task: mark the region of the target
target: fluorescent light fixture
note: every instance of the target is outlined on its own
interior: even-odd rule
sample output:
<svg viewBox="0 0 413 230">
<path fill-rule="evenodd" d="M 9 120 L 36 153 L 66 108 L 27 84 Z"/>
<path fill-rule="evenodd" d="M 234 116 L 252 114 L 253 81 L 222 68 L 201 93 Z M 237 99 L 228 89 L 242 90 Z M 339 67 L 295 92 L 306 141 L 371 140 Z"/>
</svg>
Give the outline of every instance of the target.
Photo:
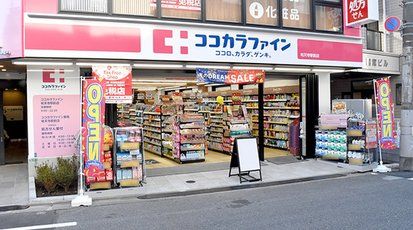
<svg viewBox="0 0 413 230">
<path fill-rule="evenodd" d="M 126 63 L 101 63 L 85 62 L 77 62 L 76 65 L 79 66 L 87 66 L 102 65 L 119 66 L 131 66 L 130 64 Z"/>
<path fill-rule="evenodd" d="M 218 69 L 228 69 L 232 68 L 228 65 L 229 66 L 221 65 L 194 65 L 190 64 L 192 65 L 186 65 L 186 68 L 190 69 L 203 68 Z"/>
<path fill-rule="evenodd" d="M 12 63 L 15 65 L 31 65 L 35 66 L 40 65 L 46 65 L 63 66 L 70 66 L 74 64 L 71 62 L 44 62 L 38 61 L 40 62 L 34 61 L 13 61 Z"/>
<path fill-rule="evenodd" d="M 312 72 L 341 72 L 345 70 L 341 69 L 320 69 L 314 68 L 313 67 Z"/>
<path fill-rule="evenodd" d="M 181 64 L 150 64 L 140 63 L 136 63 L 132 65 L 134 66 L 132 67 L 148 69 L 154 68 L 152 69 L 178 69 L 183 68 L 183 65 Z"/>
<path fill-rule="evenodd" d="M 43 70 L 41 69 L 28 69 L 27 72 L 43 72 Z M 74 72 L 74 70 L 69 69 L 65 69 L 64 72 L 69 73 L 70 72 Z M 69 77 L 64 77 L 67 78 Z M 78 78 L 80 77 L 75 77 Z"/>
<path fill-rule="evenodd" d="M 273 67 L 267 66 L 233 66 L 233 69 L 248 70 L 248 69 L 255 70 L 273 70 Z"/>
<path fill-rule="evenodd" d="M 4 65 L 0 65 L 0 68 L 4 68 Z"/>
<path fill-rule="evenodd" d="M 2 72 L 6 72 L 8 70 L 6 69 L 1 69 Z"/>
<path fill-rule="evenodd" d="M 273 69 L 276 71 L 292 72 L 309 72 L 312 70 L 309 68 L 289 68 L 277 67 Z"/>
</svg>

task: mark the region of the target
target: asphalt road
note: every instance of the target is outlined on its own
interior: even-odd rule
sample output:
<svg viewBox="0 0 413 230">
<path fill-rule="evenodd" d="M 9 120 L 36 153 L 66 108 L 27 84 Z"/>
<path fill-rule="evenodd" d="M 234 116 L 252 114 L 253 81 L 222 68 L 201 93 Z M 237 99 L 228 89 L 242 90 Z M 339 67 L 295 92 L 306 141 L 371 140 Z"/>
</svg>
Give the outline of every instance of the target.
<svg viewBox="0 0 413 230">
<path fill-rule="evenodd" d="M 341 178 L 285 185 L 189 196 L 146 200 L 124 200 L 113 203 L 99 202 L 91 207 L 86 207 L 62 210 L 12 213 L 0 213 L 0 229 L 7 228 L 61 223 L 74 226 L 57 229 L 210 229 L 381 229 L 413 229 L 413 180 L 408 180 L 413 174 L 373 175 L 369 173 Z"/>
</svg>

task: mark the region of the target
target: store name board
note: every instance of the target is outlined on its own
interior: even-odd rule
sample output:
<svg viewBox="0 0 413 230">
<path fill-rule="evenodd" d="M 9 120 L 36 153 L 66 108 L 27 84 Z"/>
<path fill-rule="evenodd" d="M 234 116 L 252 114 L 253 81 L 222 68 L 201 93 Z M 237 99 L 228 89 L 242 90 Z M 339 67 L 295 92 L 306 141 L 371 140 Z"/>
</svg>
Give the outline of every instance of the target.
<svg viewBox="0 0 413 230">
<path fill-rule="evenodd" d="M 397 149 L 396 138 L 397 134 L 396 133 L 394 115 L 394 104 L 391 92 L 391 86 L 389 78 L 383 78 L 375 81 L 375 85 L 376 99 L 377 111 L 378 127 L 380 143 L 382 149 Z"/>
<path fill-rule="evenodd" d="M 346 5 L 347 22 L 347 26 L 358 26 L 370 23 L 379 20 L 378 0 L 347 0 Z"/>
<path fill-rule="evenodd" d="M 201 83 L 211 83 L 234 84 L 252 84 L 263 83 L 265 79 L 265 72 L 262 70 L 221 70 L 211 69 L 197 68 L 196 71 L 197 81 Z"/>
<path fill-rule="evenodd" d="M 360 67 L 362 63 L 362 44 L 358 41 L 344 37 L 338 37 L 334 40 L 323 41 L 321 35 L 303 34 L 299 35 L 281 31 L 273 32 L 267 31 L 245 30 L 226 28 L 217 28 L 181 25 L 136 24 L 115 22 L 98 24 L 93 22 L 58 19 L 51 21 L 46 21 L 42 19 L 28 18 L 25 25 L 26 38 L 25 45 L 25 56 L 30 57 L 50 57 L 116 59 L 136 60 L 189 61 L 207 62 L 277 64 Z M 41 30 L 42 38 L 38 36 Z M 110 42 L 114 40 L 118 42 Z"/>
<path fill-rule="evenodd" d="M 400 72 L 400 61 L 399 57 L 386 56 L 373 54 L 363 53 L 363 69 L 370 70 L 379 71 L 383 71 L 383 72 L 387 71 L 390 73 L 396 73 Z"/>
<path fill-rule="evenodd" d="M 104 124 L 105 103 L 104 90 L 104 86 L 96 79 L 88 79 L 84 81 L 83 92 L 83 139 L 83 148 L 85 151 L 85 173 L 87 177 L 95 177 L 95 174 L 103 169 L 102 159 L 104 131 L 102 124 Z"/>
</svg>

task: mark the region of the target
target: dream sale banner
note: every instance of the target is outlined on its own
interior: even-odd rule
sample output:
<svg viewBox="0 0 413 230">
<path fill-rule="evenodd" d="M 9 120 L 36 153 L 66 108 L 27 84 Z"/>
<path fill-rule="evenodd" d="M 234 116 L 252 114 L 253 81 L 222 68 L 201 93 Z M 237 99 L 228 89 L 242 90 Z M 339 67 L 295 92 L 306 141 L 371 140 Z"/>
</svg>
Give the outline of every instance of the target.
<svg viewBox="0 0 413 230">
<path fill-rule="evenodd" d="M 391 86 L 389 78 L 383 78 L 374 81 L 375 92 L 377 112 L 378 126 L 378 139 L 380 140 L 380 144 L 382 149 L 397 149 L 396 140 L 397 136 L 395 127 L 394 112 L 394 104 L 391 92 Z"/>
<path fill-rule="evenodd" d="M 225 70 L 213 69 L 197 68 L 196 71 L 197 81 L 200 83 L 210 83 L 233 84 L 252 84 L 263 83 L 265 80 L 265 72 L 262 70 Z"/>
<path fill-rule="evenodd" d="M 124 103 L 128 104 L 132 103 L 133 98 L 132 81 L 132 68 L 129 66 L 121 66 L 101 65 L 92 66 L 92 76 L 100 81 L 105 87 L 105 97 L 106 103 L 111 104 L 119 104 Z"/>
<path fill-rule="evenodd" d="M 94 79 L 86 79 L 83 83 L 83 110 L 82 108 L 83 115 L 82 124 L 83 128 L 82 135 L 82 145 L 84 156 L 84 167 L 87 184 L 88 183 L 97 181 L 100 173 L 104 172 L 103 161 L 104 126 L 103 128 L 105 109 L 105 87 L 99 79 L 92 78 Z"/>
</svg>

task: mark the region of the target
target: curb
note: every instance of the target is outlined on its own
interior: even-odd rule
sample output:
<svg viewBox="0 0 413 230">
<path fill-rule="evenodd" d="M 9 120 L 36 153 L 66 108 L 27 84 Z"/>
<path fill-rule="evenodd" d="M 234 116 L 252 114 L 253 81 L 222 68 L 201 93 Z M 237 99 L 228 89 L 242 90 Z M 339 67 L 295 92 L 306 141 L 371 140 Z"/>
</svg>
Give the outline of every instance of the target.
<svg viewBox="0 0 413 230">
<path fill-rule="evenodd" d="M 103 195 L 96 197 L 91 196 L 94 201 L 120 200 L 121 199 L 136 198 L 140 200 L 145 200 L 162 198 L 177 197 L 202 194 L 209 193 L 213 193 L 238 190 L 255 188 L 268 187 L 280 185 L 292 184 L 301 182 L 305 182 L 344 177 L 354 173 L 340 173 L 334 174 L 320 176 L 316 176 L 293 179 L 278 181 L 262 182 L 250 184 L 243 184 L 232 186 L 220 187 L 214 188 L 183 191 L 176 192 L 158 193 L 140 195 L 135 193 L 127 194 L 123 194 L 109 195 L 107 196 Z M 59 197 L 37 198 L 31 202 L 29 206 L 55 205 L 53 204 L 70 204 L 71 200 L 77 196 L 75 195 L 71 195 L 69 196 Z"/>
</svg>

